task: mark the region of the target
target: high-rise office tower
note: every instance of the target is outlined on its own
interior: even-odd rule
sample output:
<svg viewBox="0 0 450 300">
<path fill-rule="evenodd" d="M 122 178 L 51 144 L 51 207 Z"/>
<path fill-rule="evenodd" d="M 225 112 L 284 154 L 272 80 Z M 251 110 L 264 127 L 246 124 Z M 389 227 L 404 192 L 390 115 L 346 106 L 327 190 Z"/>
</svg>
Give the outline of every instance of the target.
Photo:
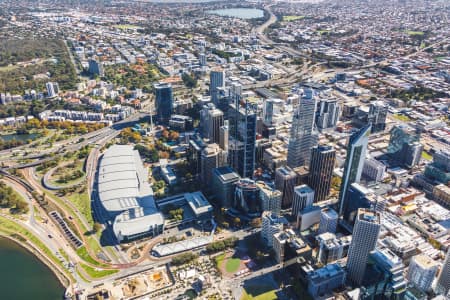
<svg viewBox="0 0 450 300">
<path fill-rule="evenodd" d="M 223 127 L 224 121 L 223 112 L 215 107 L 211 102 L 210 104 L 204 106 L 200 114 L 200 123 L 201 131 L 203 138 L 207 138 L 212 143 L 220 143 L 220 127 Z"/>
<path fill-rule="evenodd" d="M 377 205 L 378 197 L 372 190 L 365 187 L 358 183 L 352 183 L 348 189 L 346 195 L 346 197 L 342 215 L 344 220 L 346 221 L 347 225 L 353 226 L 359 210 L 361 208 L 372 209 L 376 209 Z"/>
<path fill-rule="evenodd" d="M 450 250 L 448 250 L 448 251 L 441 269 L 440 272 L 437 283 L 436 287 L 439 294 L 446 295 L 449 293 L 450 289 Z"/>
<path fill-rule="evenodd" d="M 368 258 L 371 251 L 375 248 L 380 230 L 381 227 L 380 222 L 380 214 L 374 211 L 364 209 L 360 209 L 357 217 L 352 236 L 352 240 L 349 249 L 347 263 L 347 271 L 348 277 L 353 284 L 361 285 L 364 275 Z"/>
<path fill-rule="evenodd" d="M 424 147 L 420 142 L 415 142 L 413 143 L 404 145 L 406 146 L 405 148 L 403 162 L 404 166 L 411 169 L 419 164 L 422 156 L 422 154 Z"/>
<path fill-rule="evenodd" d="M 205 61 L 207 61 L 206 58 L 206 54 L 204 53 L 200 53 L 199 56 L 199 62 L 201 66 L 206 66 L 207 62 Z"/>
<path fill-rule="evenodd" d="M 232 206 L 234 201 L 235 186 L 237 181 L 239 181 L 240 177 L 233 169 L 228 166 L 220 167 L 212 170 L 212 188 L 217 199 L 217 203 L 223 207 L 227 208 Z"/>
<path fill-rule="evenodd" d="M 314 122 L 316 107 L 316 103 L 313 91 L 307 88 L 299 101 L 299 104 L 295 110 L 293 116 L 289 142 L 288 146 L 287 165 L 292 168 L 296 168 L 302 166 L 309 165 L 311 153 L 311 148 L 317 144 L 318 140 L 318 135 L 315 129 Z"/>
<path fill-rule="evenodd" d="M 233 208 L 251 217 L 258 217 L 262 213 L 262 209 L 261 202 L 259 196 L 259 190 L 256 184 L 253 180 L 246 178 L 239 180 L 236 184 L 234 201 Z"/>
<path fill-rule="evenodd" d="M 321 234 L 326 232 L 335 233 L 337 228 L 338 220 L 338 216 L 337 212 L 330 208 L 323 208 L 321 212 L 320 219 L 320 223 L 318 233 Z"/>
<path fill-rule="evenodd" d="M 367 273 L 371 275 L 368 281 L 361 290 L 363 295 L 362 299 L 410 299 L 404 295 L 408 287 L 408 283 L 404 276 L 405 267 L 402 262 L 403 260 L 387 247 L 383 246 L 378 246 L 375 250 L 371 252 L 369 260 L 370 260 L 370 271 Z"/>
<path fill-rule="evenodd" d="M 346 256 L 348 252 L 349 244 L 350 244 L 349 239 L 342 238 L 338 239 L 334 233 L 329 232 L 325 232 L 320 234 L 315 237 L 319 245 L 319 250 L 317 254 L 317 258 L 319 262 L 325 265 L 336 261 Z"/>
<path fill-rule="evenodd" d="M 256 131 L 257 116 L 255 108 L 247 103 L 242 104 L 238 93 L 233 95 L 235 102 L 230 104 L 229 111 L 229 142 L 228 146 L 230 165 L 243 177 L 253 178 L 255 163 Z"/>
<path fill-rule="evenodd" d="M 338 104 L 336 99 L 320 99 L 317 106 L 316 119 L 316 124 L 319 129 L 322 130 L 335 127 L 338 121 L 340 112 L 340 108 Z"/>
<path fill-rule="evenodd" d="M 104 76 L 104 71 L 102 62 L 99 61 L 95 59 L 89 59 L 88 63 L 89 65 L 88 69 L 89 73 L 100 76 L 100 77 Z"/>
<path fill-rule="evenodd" d="M 282 203 L 281 205 L 283 209 L 290 208 L 292 204 L 294 188 L 297 183 L 297 174 L 293 170 L 288 167 L 283 166 L 277 169 L 275 173 L 275 188 L 282 192 Z"/>
<path fill-rule="evenodd" d="M 331 181 L 333 173 L 335 162 L 336 156 L 336 152 L 332 146 L 317 146 L 312 148 L 311 155 L 311 160 L 309 170 L 309 178 L 308 182 L 310 187 L 314 190 L 315 194 L 315 202 L 322 201 L 326 199 L 329 194 L 331 186 Z"/>
<path fill-rule="evenodd" d="M 352 183 L 360 181 L 366 155 L 367 148 L 371 125 L 369 124 L 351 135 L 347 147 L 347 153 L 344 168 L 342 180 L 339 197 L 339 215 L 341 216 L 343 212 L 344 206 L 344 202 L 346 198 L 346 194 L 348 189 Z"/>
<path fill-rule="evenodd" d="M 210 71 L 210 85 L 209 89 L 210 91 L 211 101 L 216 105 L 218 105 L 218 88 L 223 88 L 225 85 L 225 74 L 224 70 L 220 68 L 217 68 Z"/>
<path fill-rule="evenodd" d="M 370 157 L 365 160 L 362 173 L 363 177 L 371 181 L 379 182 L 383 179 L 386 168 L 385 164 L 373 158 Z"/>
<path fill-rule="evenodd" d="M 387 151 L 389 156 L 400 164 L 405 166 L 411 168 L 418 164 L 420 160 L 421 152 L 423 148 L 420 143 L 420 132 L 413 128 L 407 125 L 396 125 L 391 129 L 390 134 L 390 140 Z M 420 155 L 418 156 L 419 151 Z"/>
<path fill-rule="evenodd" d="M 212 174 L 213 169 L 218 168 L 226 164 L 226 156 L 224 152 L 218 145 L 214 143 L 215 144 L 210 144 L 202 150 L 201 157 L 201 170 L 200 177 L 201 181 L 205 186 L 209 188 L 211 184 L 212 178 L 213 172 Z"/>
<path fill-rule="evenodd" d="M 219 145 L 223 150 L 228 151 L 229 134 L 228 121 L 224 121 L 224 125 L 219 128 Z"/>
<path fill-rule="evenodd" d="M 280 217 L 276 215 L 269 211 L 264 211 L 262 214 L 262 219 L 261 236 L 263 240 L 264 243 L 271 248 L 273 248 L 273 235 L 277 233 L 282 231 L 284 226 L 288 223 L 286 219 L 284 217 Z"/>
<path fill-rule="evenodd" d="M 260 195 L 262 210 L 265 211 L 269 211 L 275 215 L 277 217 L 280 213 L 281 207 L 282 193 L 274 188 L 261 181 L 257 181 L 257 185 L 260 191 Z"/>
<path fill-rule="evenodd" d="M 301 186 L 296 186 L 294 189 L 294 193 L 292 207 L 292 215 L 296 217 L 302 210 L 306 208 L 311 207 L 314 201 L 314 190 L 313 190 L 307 185 L 299 185 Z"/>
<path fill-rule="evenodd" d="M 433 281 L 438 270 L 438 263 L 436 262 L 428 256 L 424 254 L 420 254 L 415 256 L 411 259 L 408 271 L 408 281 L 421 290 L 425 292 L 429 291 L 431 289 Z"/>
<path fill-rule="evenodd" d="M 47 94 L 48 98 L 52 98 L 56 97 L 59 92 L 59 87 L 58 83 L 54 82 L 47 82 L 46 84 Z"/>
<path fill-rule="evenodd" d="M 275 120 L 274 116 L 275 116 L 279 115 L 284 104 L 284 101 L 280 99 L 271 98 L 266 100 L 265 100 L 264 104 L 263 113 L 263 123 L 267 126 L 272 126 Z"/>
<path fill-rule="evenodd" d="M 446 184 L 450 181 L 450 151 L 445 149 L 437 151 L 433 154 L 433 162 L 427 165 L 425 169 L 424 174 L 428 180 Z"/>
<path fill-rule="evenodd" d="M 155 84 L 154 89 L 155 87 L 155 102 L 157 114 L 158 118 L 160 122 L 168 122 L 172 114 L 173 110 L 173 97 L 172 86 L 167 83 L 162 83 L 158 84 Z"/>
<path fill-rule="evenodd" d="M 384 131 L 386 127 L 386 119 L 388 111 L 388 106 L 382 101 L 376 101 L 372 102 L 369 108 L 368 119 L 368 123 L 371 124 L 371 133 L 374 133 Z"/>
</svg>

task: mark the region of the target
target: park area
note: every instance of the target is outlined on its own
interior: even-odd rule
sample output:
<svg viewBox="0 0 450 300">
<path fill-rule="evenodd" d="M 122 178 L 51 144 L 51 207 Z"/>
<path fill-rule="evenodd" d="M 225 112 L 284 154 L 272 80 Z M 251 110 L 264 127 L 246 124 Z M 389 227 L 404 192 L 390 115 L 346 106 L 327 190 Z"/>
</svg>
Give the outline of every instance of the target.
<svg viewBox="0 0 450 300">
<path fill-rule="evenodd" d="M 231 252 L 227 252 L 215 257 L 216 266 L 225 277 L 231 277 L 235 275 L 237 273 L 248 268 L 245 266 L 245 261 L 240 259 L 235 253 L 234 256 Z"/>
<path fill-rule="evenodd" d="M 274 283 L 266 277 L 256 278 L 245 282 L 243 289 L 241 300 L 273 300 L 278 299 L 277 290 L 273 285 Z"/>
<path fill-rule="evenodd" d="M 286 15 L 288 16 L 283 16 L 282 21 L 286 22 L 290 22 L 303 19 L 305 18 L 304 16 L 294 15 Z"/>
</svg>

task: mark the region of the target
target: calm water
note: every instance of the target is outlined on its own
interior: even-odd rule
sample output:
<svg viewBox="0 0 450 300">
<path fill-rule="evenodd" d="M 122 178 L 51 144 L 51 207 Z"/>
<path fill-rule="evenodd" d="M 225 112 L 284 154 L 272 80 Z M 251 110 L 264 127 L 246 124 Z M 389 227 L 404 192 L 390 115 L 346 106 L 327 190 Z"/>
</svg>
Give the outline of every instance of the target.
<svg viewBox="0 0 450 300">
<path fill-rule="evenodd" d="M 239 18 L 244 19 L 249 19 L 262 18 L 264 15 L 264 11 L 260 9 L 248 8 L 232 8 L 228 9 L 224 9 L 212 10 L 206 12 L 210 14 L 215 14 L 220 16 L 231 17 Z"/>
<path fill-rule="evenodd" d="M 4 140 L 5 141 L 9 141 L 14 139 L 18 141 L 26 141 L 29 139 L 33 140 L 39 135 L 35 134 L 10 134 L 8 135 L 0 135 L 0 139 Z"/>
<path fill-rule="evenodd" d="M 63 299 L 65 289 L 59 282 L 50 269 L 33 255 L 13 242 L 4 238 L 0 238 L 0 299 L 21 300 L 59 300 Z"/>
</svg>

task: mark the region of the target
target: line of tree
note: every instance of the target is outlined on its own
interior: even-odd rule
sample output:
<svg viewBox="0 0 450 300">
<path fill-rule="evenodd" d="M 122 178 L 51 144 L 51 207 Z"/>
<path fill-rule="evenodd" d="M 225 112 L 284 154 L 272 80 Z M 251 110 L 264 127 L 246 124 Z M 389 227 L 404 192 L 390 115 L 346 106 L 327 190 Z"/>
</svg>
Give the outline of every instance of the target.
<svg viewBox="0 0 450 300">
<path fill-rule="evenodd" d="M 173 258 L 171 264 L 177 266 L 185 264 L 193 261 L 197 259 L 198 258 L 198 254 L 191 252 L 187 252 L 182 254 L 181 254 Z"/>
<path fill-rule="evenodd" d="M 235 247 L 235 246 L 237 242 L 237 238 L 233 237 L 229 238 L 228 238 L 221 241 L 216 241 L 211 243 L 206 246 L 206 249 L 207 253 L 211 254 L 226 250 L 226 249 Z"/>
</svg>

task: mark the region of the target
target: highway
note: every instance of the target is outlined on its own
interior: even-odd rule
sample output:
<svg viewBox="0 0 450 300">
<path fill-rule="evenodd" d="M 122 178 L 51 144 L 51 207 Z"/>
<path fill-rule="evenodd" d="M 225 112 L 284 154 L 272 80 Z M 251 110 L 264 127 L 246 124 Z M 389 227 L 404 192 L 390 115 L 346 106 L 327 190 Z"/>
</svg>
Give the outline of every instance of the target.
<svg viewBox="0 0 450 300">
<path fill-rule="evenodd" d="M 18 169 L 33 167 L 45 162 L 50 161 L 55 159 L 55 156 L 61 156 L 68 152 L 74 152 L 88 145 L 98 143 L 98 142 L 110 139 L 118 135 L 123 128 L 132 126 L 140 120 L 149 114 L 144 113 L 137 113 L 124 120 L 118 122 L 108 127 L 63 141 L 54 144 L 52 148 L 35 150 L 26 156 L 14 156 L 3 158 L 0 160 L 5 163 L 9 161 L 14 161 L 18 159 L 24 160 L 29 159 L 37 159 L 34 162 L 12 164 L 7 168 L 20 168 Z M 17 154 L 19 150 L 29 149 L 29 145 L 28 145 L 6 150 L 0 152 L 0 155 L 10 155 Z"/>
</svg>

